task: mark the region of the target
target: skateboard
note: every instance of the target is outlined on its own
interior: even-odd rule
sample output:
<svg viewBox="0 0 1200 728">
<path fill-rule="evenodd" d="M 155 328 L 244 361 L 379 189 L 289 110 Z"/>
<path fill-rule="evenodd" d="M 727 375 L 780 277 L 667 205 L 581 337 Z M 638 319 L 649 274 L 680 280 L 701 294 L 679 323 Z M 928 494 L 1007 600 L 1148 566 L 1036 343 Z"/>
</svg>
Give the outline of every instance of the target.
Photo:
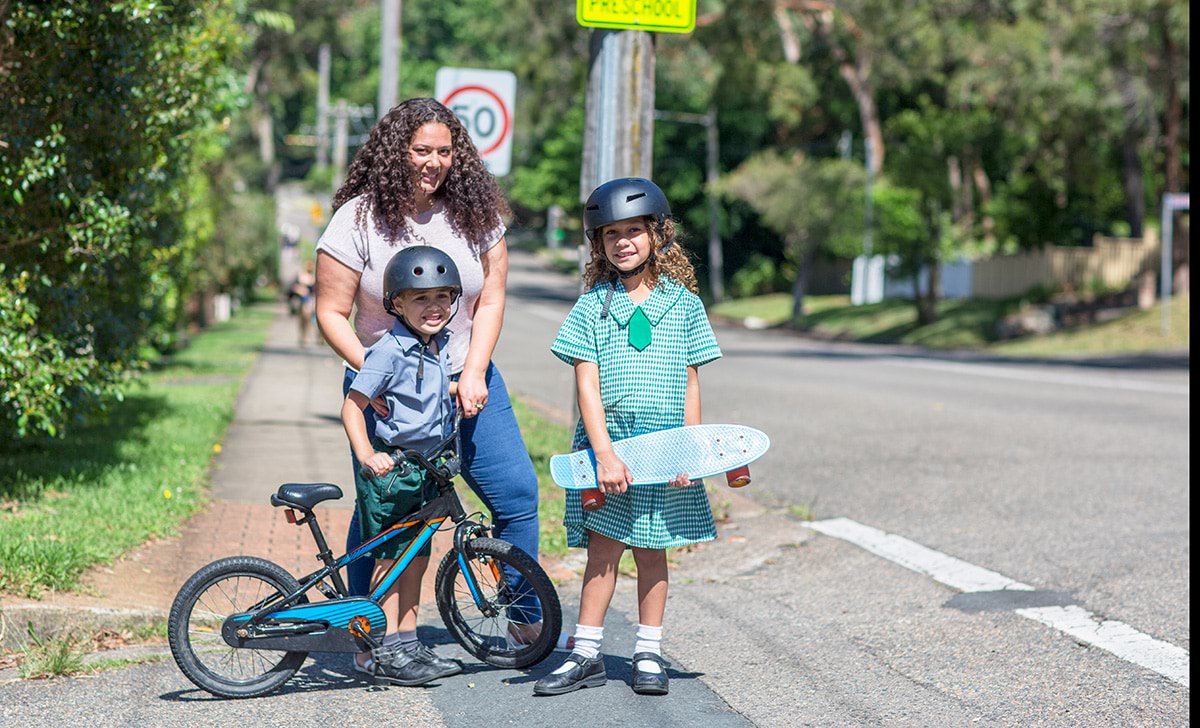
<svg viewBox="0 0 1200 728">
<path fill-rule="evenodd" d="M 630 469 L 634 486 L 669 482 L 682 472 L 695 480 L 722 474 L 729 474 L 728 481 L 732 487 L 740 487 L 750 482 L 747 466 L 766 452 L 771 444 L 766 434 L 756 429 L 740 425 L 718 424 L 706 424 L 679 427 L 636 436 L 613 443 L 615 453 Z M 552 456 L 550 462 L 551 475 L 556 484 L 566 489 L 581 490 L 596 488 L 596 464 L 593 450 L 587 449 Z"/>
</svg>

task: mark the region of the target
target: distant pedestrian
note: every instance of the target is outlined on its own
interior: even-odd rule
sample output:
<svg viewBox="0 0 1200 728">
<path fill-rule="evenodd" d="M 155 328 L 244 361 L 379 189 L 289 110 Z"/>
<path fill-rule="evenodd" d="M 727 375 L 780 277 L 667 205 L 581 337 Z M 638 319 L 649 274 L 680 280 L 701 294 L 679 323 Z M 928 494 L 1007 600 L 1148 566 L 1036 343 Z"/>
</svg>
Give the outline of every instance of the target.
<svg viewBox="0 0 1200 728">
<path fill-rule="evenodd" d="M 609 181 L 592 192 L 584 207 L 584 231 L 591 243 L 591 259 L 583 278 L 587 289 L 569 313 L 551 347 L 555 355 L 574 366 L 580 413 L 572 447 L 593 449 L 599 489 L 592 508 L 586 511 L 580 491 L 567 491 L 565 522 L 569 546 L 587 548 L 587 561 L 573 651 L 562 665 L 534 685 L 535 695 L 554 695 L 603 684 L 607 679 L 601 649 L 605 616 L 614 593 L 619 562 L 625 550 L 631 548 L 637 568 L 639 616 L 633 660 L 633 691 L 642 694 L 667 694 L 668 680 L 660 649 L 668 585 L 666 549 L 715 539 L 716 529 L 705 489 L 682 472 L 669 484 L 628 487 L 632 480 L 628 467 L 614 453 L 612 442 L 654 431 L 701 423 L 698 367 L 722 356 L 699 296 L 693 268 L 676 239 L 676 227 L 663 191 L 648 179 L 628 178 Z"/>
<path fill-rule="evenodd" d="M 306 259 L 291 286 L 289 292 L 289 299 L 294 301 L 294 311 L 298 318 L 298 326 L 299 346 L 306 347 L 309 339 L 308 333 L 315 318 L 315 297 L 316 281 L 314 260 Z"/>
<path fill-rule="evenodd" d="M 390 331 L 367 350 L 362 367 L 350 387 L 340 414 L 355 457 L 375 474 L 372 478 L 355 472 L 356 505 L 361 538 L 364 543 L 407 518 L 436 495 L 424 469 L 413 463 L 406 472 L 395 470 L 391 453 L 401 450 L 428 451 L 449 435 L 452 408 L 446 326 L 454 315 L 462 287 L 457 267 L 447 254 L 429 246 L 414 246 L 397 251 L 385 268 L 383 306 L 396 319 Z M 390 628 L 379 649 L 356 657 L 355 669 L 399 685 L 416 686 L 462 671 L 460 663 L 440 657 L 418 641 L 416 632 L 421 581 L 429 563 L 430 545 L 427 541 L 382 599 L 381 606 Z M 369 552 L 375 561 L 373 580 L 377 584 L 411 545 L 414 538 L 395 537 Z M 369 430 L 364 411 L 373 399 L 382 397 L 388 405 L 388 415 L 377 418 Z"/>
</svg>

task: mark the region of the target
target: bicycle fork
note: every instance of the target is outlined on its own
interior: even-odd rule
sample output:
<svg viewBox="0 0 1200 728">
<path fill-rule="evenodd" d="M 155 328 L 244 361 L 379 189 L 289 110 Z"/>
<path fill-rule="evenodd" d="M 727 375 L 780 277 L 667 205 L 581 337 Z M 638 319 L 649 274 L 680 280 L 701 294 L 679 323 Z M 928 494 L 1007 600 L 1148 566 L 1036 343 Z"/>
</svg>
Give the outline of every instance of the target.
<svg viewBox="0 0 1200 728">
<path fill-rule="evenodd" d="M 499 610 L 496 605 L 484 597 L 477 581 L 475 573 L 467 562 L 467 552 L 469 540 L 487 534 L 487 528 L 479 523 L 467 521 L 462 523 L 456 528 L 454 538 L 454 548 L 460 571 L 476 606 L 482 614 L 489 618 L 499 616 Z M 492 559 L 480 560 L 490 569 L 504 602 L 508 601 L 508 585 L 498 563 Z"/>
</svg>

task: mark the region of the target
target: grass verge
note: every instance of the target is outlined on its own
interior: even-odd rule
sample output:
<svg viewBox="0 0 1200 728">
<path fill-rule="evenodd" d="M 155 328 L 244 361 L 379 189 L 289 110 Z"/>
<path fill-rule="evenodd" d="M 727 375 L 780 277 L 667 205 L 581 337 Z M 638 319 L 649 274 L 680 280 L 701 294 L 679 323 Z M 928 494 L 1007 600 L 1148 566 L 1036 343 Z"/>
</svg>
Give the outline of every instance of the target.
<svg viewBox="0 0 1200 728">
<path fill-rule="evenodd" d="M 549 460 L 552 455 L 568 451 L 571 440 L 571 429 L 540 414 L 533 408 L 514 395 L 512 399 L 514 411 L 538 478 L 539 492 L 540 555 L 560 559 L 567 554 L 566 536 L 562 523 L 565 507 L 565 492 L 554 484 L 549 474 Z M 467 511 L 487 512 L 482 503 L 468 487 L 458 488 Z"/>
<path fill-rule="evenodd" d="M 115 404 L 104 419 L 77 428 L 66 438 L 36 449 L 0 453 L 0 536 L 0 591 L 37 599 L 47 590 L 78 590 L 83 572 L 153 538 L 175 535 L 179 524 L 202 507 L 209 464 L 232 418 L 234 403 L 244 378 L 262 346 L 273 314 L 271 307 L 250 306 L 233 319 L 198 334 L 187 349 L 132 380 L 122 402 Z"/>
<path fill-rule="evenodd" d="M 997 322 L 1020 306 L 1017 300 L 988 301 L 980 300 L 958 301 L 943 300 L 938 303 L 938 321 L 928 325 L 917 324 L 915 306 L 909 301 L 891 300 L 854 307 L 847 296 L 814 296 L 805 298 L 806 314 L 790 325 L 825 337 L 874 343 L 915 345 L 938 349 L 985 349 L 1004 354 L 1033 356 L 1100 355 L 1186 349 L 1190 347 L 1190 295 L 1171 299 L 1171 333 L 1165 336 L 1161 329 L 1162 310 L 1159 302 L 1146 311 L 1132 311 L 1114 320 L 1041 336 L 1034 336 L 1000 342 L 994 341 Z M 762 296 L 726 302 L 712 307 L 710 312 L 716 316 L 742 321 L 756 320 L 763 326 L 788 326 L 791 315 L 791 297 L 787 293 Z"/>
</svg>

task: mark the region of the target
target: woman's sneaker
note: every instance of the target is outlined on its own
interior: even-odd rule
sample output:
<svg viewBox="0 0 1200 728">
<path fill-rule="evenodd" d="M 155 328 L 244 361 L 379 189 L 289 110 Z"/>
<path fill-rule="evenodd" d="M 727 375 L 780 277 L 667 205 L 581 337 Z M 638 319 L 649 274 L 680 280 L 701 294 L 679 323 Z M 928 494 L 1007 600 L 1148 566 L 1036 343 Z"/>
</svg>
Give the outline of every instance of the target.
<svg viewBox="0 0 1200 728">
<path fill-rule="evenodd" d="M 403 686 L 415 686 L 422 685 L 443 676 L 435 667 L 419 660 L 416 655 L 397 647 L 388 650 L 378 649 L 373 652 L 375 678 L 377 683 L 385 682 Z"/>
</svg>

